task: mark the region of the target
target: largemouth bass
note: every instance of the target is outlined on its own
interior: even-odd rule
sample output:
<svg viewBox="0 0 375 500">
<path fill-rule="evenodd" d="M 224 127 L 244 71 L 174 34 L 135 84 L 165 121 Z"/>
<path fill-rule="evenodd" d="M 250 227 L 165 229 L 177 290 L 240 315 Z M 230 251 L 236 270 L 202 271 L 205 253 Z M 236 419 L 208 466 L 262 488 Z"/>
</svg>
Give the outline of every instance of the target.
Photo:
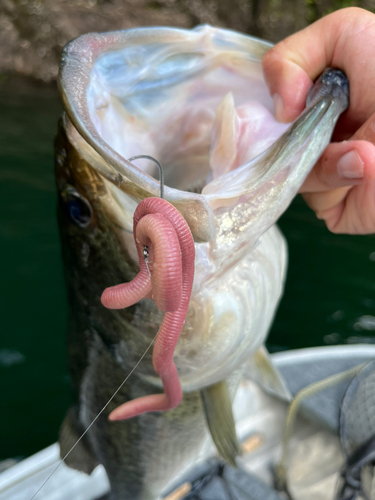
<svg viewBox="0 0 375 500">
<path fill-rule="evenodd" d="M 287 390 L 268 360 L 263 345 L 283 289 L 287 258 L 286 243 L 275 225 L 329 141 L 338 116 L 348 106 L 348 84 L 342 72 L 332 70 L 324 74 L 310 94 L 307 111 L 289 128 L 274 121 L 272 103 L 263 79 L 260 61 L 271 44 L 232 32 L 205 26 L 189 31 L 167 28 L 146 28 L 113 33 L 84 35 L 65 46 L 58 84 L 65 109 L 56 142 L 56 177 L 59 194 L 59 219 L 70 308 L 68 339 L 70 369 L 75 400 L 62 426 L 60 444 L 63 457 L 137 364 L 134 372 L 67 459 L 67 464 L 89 474 L 99 462 L 105 466 L 111 486 L 110 499 L 158 500 L 169 484 L 211 449 L 208 427 L 222 455 L 227 452 L 225 441 L 231 431 L 230 401 L 250 362 L 252 372 L 272 390 L 287 397 Z M 104 288 L 132 280 L 138 271 L 138 260 L 132 232 L 132 216 L 138 204 L 145 198 L 159 195 L 160 186 L 153 162 L 139 159 L 136 165 L 126 159 L 141 154 L 155 156 L 163 165 L 165 176 L 164 197 L 182 213 L 195 240 L 195 275 L 190 305 L 174 356 L 184 396 L 178 408 L 165 412 L 152 412 L 121 422 L 108 422 L 108 414 L 121 403 L 161 391 L 161 383 L 152 366 L 152 349 L 139 362 L 155 336 L 163 315 L 149 298 L 126 309 L 108 310 L 99 301 Z M 226 407 L 222 419 L 218 413 L 222 404 Z"/>
</svg>

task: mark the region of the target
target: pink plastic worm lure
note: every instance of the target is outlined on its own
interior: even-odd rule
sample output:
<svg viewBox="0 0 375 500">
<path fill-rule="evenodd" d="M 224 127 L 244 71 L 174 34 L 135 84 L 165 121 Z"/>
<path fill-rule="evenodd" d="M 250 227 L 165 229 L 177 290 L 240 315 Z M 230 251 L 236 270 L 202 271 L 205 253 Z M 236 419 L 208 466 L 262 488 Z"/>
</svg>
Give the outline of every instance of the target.
<svg viewBox="0 0 375 500">
<path fill-rule="evenodd" d="M 190 299 L 194 276 L 194 267 L 195 251 L 193 238 L 185 219 L 169 202 L 160 198 L 147 198 L 138 205 L 134 215 L 133 231 L 138 254 L 140 271 L 131 282 L 108 288 L 103 292 L 101 300 L 105 307 L 113 309 L 128 307 L 143 298 L 152 297 L 159 309 L 166 312 L 157 335 L 153 352 L 153 365 L 163 384 L 165 393 L 146 396 L 125 403 L 114 410 L 109 416 L 109 420 L 121 420 L 133 417 L 149 411 L 161 411 L 174 408 L 182 401 L 182 390 L 173 358 L 174 350 L 184 323 Z M 144 252 L 147 246 L 149 255 L 147 268 Z"/>
</svg>

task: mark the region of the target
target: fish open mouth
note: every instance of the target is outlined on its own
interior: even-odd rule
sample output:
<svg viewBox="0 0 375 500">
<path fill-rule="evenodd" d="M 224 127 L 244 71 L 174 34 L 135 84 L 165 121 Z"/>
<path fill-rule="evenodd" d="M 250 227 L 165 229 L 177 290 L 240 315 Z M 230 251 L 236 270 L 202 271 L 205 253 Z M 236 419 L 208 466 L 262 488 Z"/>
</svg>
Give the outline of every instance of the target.
<svg viewBox="0 0 375 500">
<path fill-rule="evenodd" d="M 146 43 L 133 43 L 122 49 L 101 55 L 93 66 L 87 91 L 89 114 L 97 132 L 106 143 L 123 158 L 127 159 L 136 155 L 145 154 L 155 157 L 162 163 L 167 186 L 184 191 L 201 190 L 211 178 L 214 166 L 210 165 L 210 151 L 217 149 L 216 156 L 225 154 L 225 143 L 230 141 L 235 127 L 232 116 L 234 109 L 250 103 L 250 109 L 241 109 L 242 113 L 252 114 L 253 131 L 248 131 L 248 140 L 259 145 L 260 133 L 276 136 L 270 132 L 270 126 L 261 114 L 262 107 L 270 123 L 275 120 L 270 112 L 272 108 L 259 67 L 259 60 L 254 60 L 238 43 L 229 50 L 223 47 L 223 31 L 205 27 L 189 33 L 189 38 L 182 40 L 174 39 L 156 43 L 150 30 L 150 41 Z M 155 165 L 146 160 L 140 161 L 136 164 L 143 172 L 156 177 Z M 219 104 L 229 92 L 232 98 L 217 112 Z M 239 127 L 250 121 L 247 115 L 238 117 Z M 215 137 L 217 144 L 212 144 L 213 129 L 219 137 Z M 248 158 L 243 158 L 241 164 L 245 163 Z M 230 144 L 229 149 L 236 146 Z M 253 139 L 256 134 L 258 141 Z"/>
<path fill-rule="evenodd" d="M 84 141 L 76 134 L 73 139 L 80 152 L 94 167 L 138 202 L 146 196 L 158 196 L 159 189 L 156 166 L 148 160 L 138 160 L 132 164 L 126 160 L 136 155 L 150 155 L 159 160 L 163 166 L 166 186 L 165 198 L 177 206 L 189 223 L 196 241 L 209 241 L 214 233 L 212 213 L 206 199 L 198 194 L 210 181 L 226 172 L 246 163 L 263 151 L 279 137 L 286 127 L 275 122 L 272 112 L 273 105 L 263 78 L 260 62 L 263 55 L 272 45 L 237 33 L 206 26 L 189 31 L 168 28 L 138 29 L 115 33 L 85 35 L 72 42 L 65 48 L 60 78 L 60 90 L 69 118 Z"/>
<path fill-rule="evenodd" d="M 215 233 L 214 210 L 224 207 L 234 207 L 242 196 L 250 192 L 257 195 L 270 190 L 271 184 L 281 187 L 277 208 L 269 210 L 273 224 L 289 203 L 327 142 L 327 134 L 321 131 L 331 128 L 337 114 L 337 102 L 325 99 L 323 95 L 292 133 L 280 139 L 287 127 L 276 122 L 272 113 L 273 105 L 262 75 L 261 58 L 271 46 L 266 42 L 233 32 L 208 26 L 202 26 L 190 31 L 168 28 L 142 28 L 120 32 L 85 35 L 71 42 L 64 50 L 59 80 L 60 91 L 68 117 L 78 134 L 67 132 L 78 151 L 93 167 L 134 201 L 132 209 L 145 197 L 158 196 L 160 188 L 154 163 L 143 159 L 131 164 L 127 159 L 136 155 L 151 155 L 163 165 L 165 176 L 165 198 L 177 207 L 188 223 L 196 242 L 210 241 Z M 315 131 L 319 128 L 321 132 L 318 146 Z M 269 157 L 256 161 L 271 149 Z M 281 193 L 288 183 L 287 197 Z M 129 201 L 122 202 L 129 209 Z M 283 158 L 278 163 L 276 154 Z"/>
</svg>

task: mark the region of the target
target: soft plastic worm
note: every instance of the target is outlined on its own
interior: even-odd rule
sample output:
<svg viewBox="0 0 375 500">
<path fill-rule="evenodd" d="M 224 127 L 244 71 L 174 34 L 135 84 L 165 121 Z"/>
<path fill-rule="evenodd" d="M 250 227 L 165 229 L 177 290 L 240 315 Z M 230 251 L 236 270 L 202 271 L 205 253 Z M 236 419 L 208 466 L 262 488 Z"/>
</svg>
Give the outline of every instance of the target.
<svg viewBox="0 0 375 500">
<path fill-rule="evenodd" d="M 140 270 L 138 274 L 131 282 L 108 288 L 104 291 L 101 299 L 104 306 L 113 309 L 128 307 L 143 298 L 152 297 L 159 309 L 166 312 L 157 335 L 153 352 L 153 367 L 162 380 L 165 393 L 146 396 L 125 403 L 114 410 L 109 416 L 110 420 L 123 420 L 150 411 L 161 411 L 175 408 L 182 400 L 182 391 L 176 366 L 173 360 L 174 350 L 184 323 L 190 299 L 193 282 L 195 253 L 194 242 L 189 228 L 184 218 L 169 202 L 160 198 L 147 198 L 138 205 L 134 215 L 133 232 L 138 253 Z M 145 245 L 149 249 L 148 269 L 143 254 Z"/>
</svg>

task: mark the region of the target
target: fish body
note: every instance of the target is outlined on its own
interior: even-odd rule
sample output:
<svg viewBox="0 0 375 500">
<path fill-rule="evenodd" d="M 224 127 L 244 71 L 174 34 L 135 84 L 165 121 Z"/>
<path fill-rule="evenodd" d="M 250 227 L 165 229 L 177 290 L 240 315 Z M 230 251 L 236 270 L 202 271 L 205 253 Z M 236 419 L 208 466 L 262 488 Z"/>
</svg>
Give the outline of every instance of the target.
<svg viewBox="0 0 375 500">
<path fill-rule="evenodd" d="M 59 196 L 59 220 L 70 308 L 68 337 L 69 361 L 75 401 L 62 427 L 60 443 L 63 455 L 97 415 L 130 372 L 130 377 L 68 458 L 67 464 L 90 473 L 99 462 L 105 466 L 111 485 L 110 499 L 157 500 L 174 479 L 211 450 L 200 391 L 226 380 L 232 398 L 250 360 L 258 352 L 264 353 L 263 345 L 282 291 L 287 261 L 286 244 L 275 222 L 287 207 L 328 142 L 338 116 L 348 104 L 346 79 L 333 71 L 314 88 L 307 111 L 289 128 L 276 123 L 272 114 L 272 102 L 263 79 L 260 59 L 270 47 L 268 43 L 228 31 L 205 26 L 189 31 L 166 28 L 139 29 L 113 33 L 85 35 L 67 45 L 63 54 L 59 85 L 65 109 L 56 143 L 56 177 Z M 99 303 L 104 288 L 134 279 L 139 267 L 132 231 L 132 217 L 137 204 L 145 198 L 159 195 L 160 187 L 151 162 L 139 160 L 136 166 L 126 159 L 140 153 L 156 157 L 163 164 L 165 179 L 164 198 L 175 206 L 186 219 L 195 241 L 195 276 L 190 304 L 174 357 L 184 395 L 181 405 L 169 412 L 145 414 L 123 422 L 108 422 L 108 414 L 121 403 L 163 389 L 152 365 L 152 348 L 147 351 L 163 317 L 151 299 L 145 299 L 124 310 L 108 310 Z M 282 382 L 276 381 L 276 392 L 283 392 Z"/>
</svg>

